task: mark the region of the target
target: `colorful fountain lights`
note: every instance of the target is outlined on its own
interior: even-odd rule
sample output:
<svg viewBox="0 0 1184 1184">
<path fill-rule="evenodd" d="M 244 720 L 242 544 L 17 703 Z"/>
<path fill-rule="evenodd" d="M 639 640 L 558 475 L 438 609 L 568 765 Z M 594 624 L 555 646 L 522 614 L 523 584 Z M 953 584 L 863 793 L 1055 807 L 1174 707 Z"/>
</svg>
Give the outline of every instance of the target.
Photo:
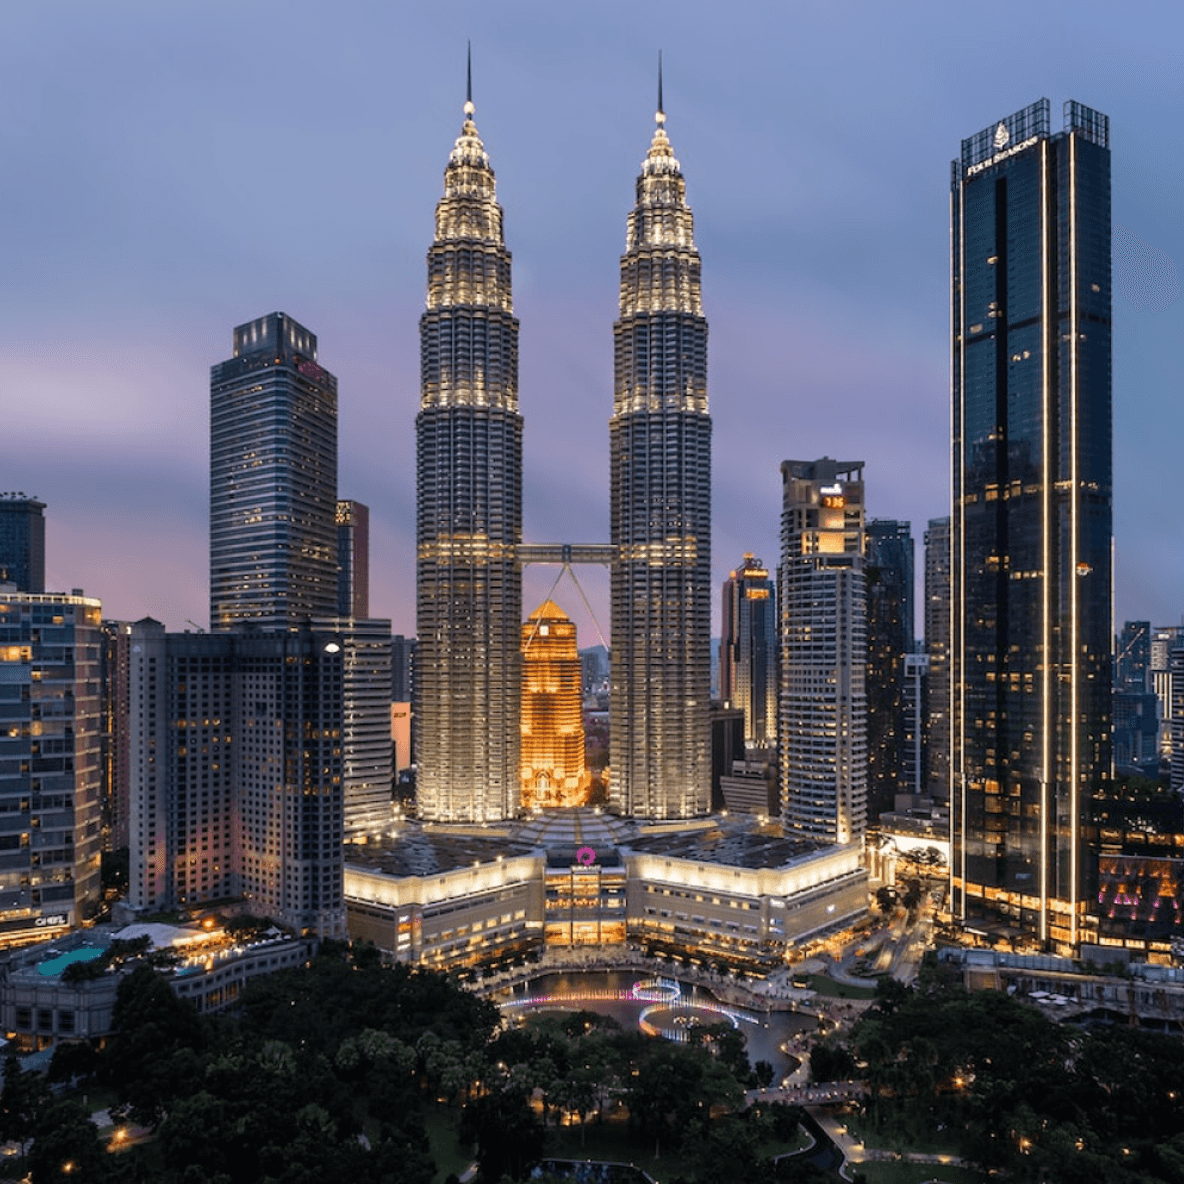
<svg viewBox="0 0 1184 1184">
<path fill-rule="evenodd" d="M 755 1024 L 760 1022 L 753 1017 L 706 1000 L 682 1001 L 681 986 L 675 979 L 652 978 L 637 981 L 627 989 L 583 990 L 534 995 L 508 1001 L 500 1005 L 502 1010 L 560 1003 L 579 1003 L 599 1000 L 649 1003 L 638 1016 L 638 1026 L 645 1033 L 682 1041 L 689 1038 L 685 1031 L 660 1028 L 648 1020 L 652 1014 L 661 1011 L 703 1011 L 722 1016 L 731 1022 L 734 1028 L 738 1028 L 741 1021 Z"/>
</svg>

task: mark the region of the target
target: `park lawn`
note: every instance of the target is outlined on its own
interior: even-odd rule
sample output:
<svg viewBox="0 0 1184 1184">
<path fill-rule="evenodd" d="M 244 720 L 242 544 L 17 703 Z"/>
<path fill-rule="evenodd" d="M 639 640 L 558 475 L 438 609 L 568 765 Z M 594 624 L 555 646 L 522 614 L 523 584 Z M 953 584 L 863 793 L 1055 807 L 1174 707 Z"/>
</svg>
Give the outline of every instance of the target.
<svg viewBox="0 0 1184 1184">
<path fill-rule="evenodd" d="M 878 1127 L 865 1116 L 855 1116 L 851 1119 L 844 1119 L 849 1132 L 860 1138 L 866 1146 L 907 1153 L 944 1154 L 959 1158 L 962 1153 L 960 1142 L 953 1131 L 947 1130 L 942 1132 L 928 1131 L 922 1133 L 905 1135 L 900 1130 L 884 1126 Z"/>
<path fill-rule="evenodd" d="M 809 988 L 814 990 L 818 995 L 848 999 L 870 999 L 875 997 L 875 989 L 853 986 L 837 982 L 824 975 L 816 974 L 807 976 L 809 980 Z"/>
<path fill-rule="evenodd" d="M 110 1086 L 90 1081 L 63 1095 L 75 1100 L 84 1107 L 88 1116 L 98 1110 L 108 1109 L 119 1102 L 119 1095 L 117 1090 Z"/>
<path fill-rule="evenodd" d="M 865 1175 L 870 1184 L 926 1184 L 930 1181 L 938 1181 L 944 1184 L 983 1184 L 991 1178 L 987 1175 L 965 1167 L 928 1163 L 868 1161 L 848 1166 Z"/>
<path fill-rule="evenodd" d="M 764 1141 L 758 1144 L 756 1150 L 758 1157 L 763 1159 L 792 1153 L 806 1149 L 812 1144 L 812 1137 L 803 1127 L 799 1126 L 794 1139 L 788 1141 L 780 1140 L 772 1140 Z"/>
<path fill-rule="evenodd" d="M 630 1131 L 627 1121 L 593 1122 L 587 1125 L 585 1143 L 581 1146 L 580 1126 L 548 1127 L 544 1158 L 622 1162 L 641 1168 L 657 1181 L 666 1181 L 677 1175 L 689 1175 L 691 1169 L 673 1149 L 661 1148 L 662 1154 L 655 1159 L 653 1140 Z"/>
<path fill-rule="evenodd" d="M 449 1174 L 462 1175 L 474 1160 L 474 1156 L 460 1147 L 457 1136 L 460 1113 L 459 1108 L 437 1105 L 433 1105 L 424 1113 L 424 1126 L 429 1140 L 431 1154 L 437 1168 L 434 1184 L 442 1184 Z"/>
</svg>

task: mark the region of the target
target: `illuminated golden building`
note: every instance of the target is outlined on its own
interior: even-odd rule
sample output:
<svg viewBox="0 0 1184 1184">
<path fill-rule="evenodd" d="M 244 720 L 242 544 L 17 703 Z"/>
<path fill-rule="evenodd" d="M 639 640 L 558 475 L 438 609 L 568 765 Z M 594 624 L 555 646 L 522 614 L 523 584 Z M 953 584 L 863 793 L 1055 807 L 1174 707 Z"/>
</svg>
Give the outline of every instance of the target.
<svg viewBox="0 0 1184 1184">
<path fill-rule="evenodd" d="M 559 607 L 548 599 L 534 611 L 522 627 L 523 674 L 522 679 L 521 740 L 522 802 L 524 809 L 580 806 L 588 803 L 591 779 L 585 767 L 585 741 L 582 714 L 582 664 L 577 650 L 576 627 Z"/>
</svg>

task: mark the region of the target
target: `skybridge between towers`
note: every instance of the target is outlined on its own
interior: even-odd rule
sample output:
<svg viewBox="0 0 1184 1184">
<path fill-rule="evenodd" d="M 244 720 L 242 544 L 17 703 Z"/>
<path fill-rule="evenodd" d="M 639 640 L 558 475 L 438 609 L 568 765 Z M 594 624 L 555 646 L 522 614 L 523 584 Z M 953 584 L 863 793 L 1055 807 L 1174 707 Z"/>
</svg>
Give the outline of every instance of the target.
<svg viewBox="0 0 1184 1184">
<path fill-rule="evenodd" d="M 612 544 L 596 544 L 522 543 L 517 550 L 519 559 L 523 566 L 530 564 L 557 564 L 561 565 L 584 564 L 611 566 L 617 558 L 617 547 Z"/>
<path fill-rule="evenodd" d="M 517 547 L 517 556 L 522 567 L 532 564 L 541 565 L 558 565 L 560 570 L 547 597 L 549 599 L 565 573 L 569 574 L 591 618 L 603 645 L 611 654 L 611 647 L 588 599 L 573 570 L 574 564 L 599 565 L 612 568 L 618 558 L 618 547 L 613 544 L 571 544 L 549 543 L 538 544 L 524 543 Z"/>
</svg>

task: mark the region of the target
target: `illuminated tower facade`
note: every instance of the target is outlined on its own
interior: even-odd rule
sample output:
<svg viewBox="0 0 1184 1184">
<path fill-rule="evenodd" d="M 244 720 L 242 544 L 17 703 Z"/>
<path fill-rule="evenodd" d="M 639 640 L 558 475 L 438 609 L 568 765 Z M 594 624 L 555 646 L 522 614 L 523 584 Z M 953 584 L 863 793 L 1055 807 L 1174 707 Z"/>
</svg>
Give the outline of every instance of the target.
<svg viewBox="0 0 1184 1184">
<path fill-rule="evenodd" d="M 437 204 L 435 240 L 428 253 L 427 307 L 421 319 L 421 398 L 417 423 L 417 700 L 418 808 L 425 821 L 490 821 L 510 817 L 519 803 L 519 754 L 521 579 L 517 550 L 521 541 L 522 419 L 518 410 L 518 324 L 512 309 L 510 255 L 504 244 L 502 211 L 496 200 L 494 174 L 474 123 L 470 87 L 463 126 L 445 169 L 445 197 Z"/>
<path fill-rule="evenodd" d="M 776 746 L 777 671 L 776 601 L 773 582 L 763 564 L 750 553 L 745 553 L 741 566 L 731 572 L 723 586 L 719 673 L 721 699 L 745 711 L 745 746 L 770 750 Z"/>
<path fill-rule="evenodd" d="M 521 722 L 522 806 L 529 810 L 538 807 L 569 807 L 587 804 L 591 781 L 585 769 L 585 742 L 582 712 L 582 664 L 577 647 L 576 626 L 559 607 L 549 600 L 534 611 L 522 627 L 523 676 Z"/>
<path fill-rule="evenodd" d="M 804 838 L 837 844 L 861 840 L 867 821 L 867 661 L 863 462 L 843 462 L 824 457 L 814 462 L 784 461 L 781 467 L 783 480 L 782 559 L 779 575 L 779 610 L 781 618 L 780 740 L 783 814 L 786 830 Z"/>
<path fill-rule="evenodd" d="M 610 737 L 611 801 L 623 814 L 643 818 L 685 818 L 706 813 L 710 803 L 710 452 L 711 430 L 707 393 L 707 327 L 700 301 L 700 258 L 694 244 L 692 214 L 686 202 L 685 182 L 666 133 L 660 82 L 657 127 L 636 185 L 636 204 L 628 217 L 627 248 L 621 259 L 620 316 L 614 327 L 614 406 L 610 426 L 611 474 L 611 540 L 617 550 L 611 581 L 612 652 Z"/>
<path fill-rule="evenodd" d="M 1089 800 L 1110 777 L 1112 461 L 1111 384 L 1111 191 L 1107 117 L 1075 102 L 1065 103 L 1063 131 L 1051 133 L 1048 100 L 1042 100 L 965 140 L 952 169 L 952 392 L 953 418 L 951 554 L 952 814 L 951 900 L 956 919 L 1001 913 L 1058 949 L 1076 946 L 1083 937 L 1090 893 L 1082 839 Z"/>
</svg>

